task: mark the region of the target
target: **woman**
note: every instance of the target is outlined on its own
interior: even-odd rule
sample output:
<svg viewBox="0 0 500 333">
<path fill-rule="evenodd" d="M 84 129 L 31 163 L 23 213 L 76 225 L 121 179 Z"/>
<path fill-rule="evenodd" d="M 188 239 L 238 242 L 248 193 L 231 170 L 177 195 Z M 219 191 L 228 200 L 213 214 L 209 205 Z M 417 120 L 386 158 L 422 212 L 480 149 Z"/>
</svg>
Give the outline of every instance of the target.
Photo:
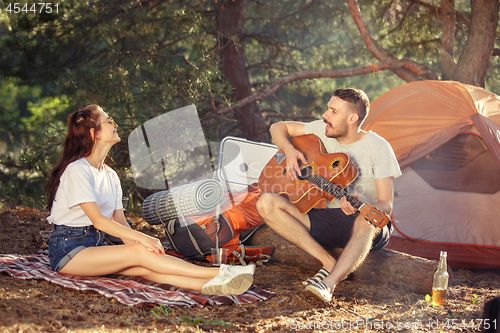
<svg viewBox="0 0 500 333">
<path fill-rule="evenodd" d="M 242 294 L 252 285 L 255 266 L 240 267 L 223 265 L 219 268 L 197 266 L 174 257 L 166 256 L 160 240 L 130 228 L 123 213 L 121 185 L 116 173 L 103 162 L 113 144 L 121 140 L 117 132 L 118 125 L 98 105 L 90 105 L 85 108 L 72 114 L 68 121 L 68 131 L 64 145 L 63 155 L 53 169 L 47 186 L 48 200 L 48 208 L 51 212 L 47 222 L 53 224 L 54 229 L 49 240 L 49 256 L 52 269 L 59 272 L 82 276 L 101 276 L 115 273 L 132 276 L 139 276 L 152 281 L 203 292 L 209 294 Z M 103 232 L 122 239 L 124 245 L 103 246 Z"/>
</svg>

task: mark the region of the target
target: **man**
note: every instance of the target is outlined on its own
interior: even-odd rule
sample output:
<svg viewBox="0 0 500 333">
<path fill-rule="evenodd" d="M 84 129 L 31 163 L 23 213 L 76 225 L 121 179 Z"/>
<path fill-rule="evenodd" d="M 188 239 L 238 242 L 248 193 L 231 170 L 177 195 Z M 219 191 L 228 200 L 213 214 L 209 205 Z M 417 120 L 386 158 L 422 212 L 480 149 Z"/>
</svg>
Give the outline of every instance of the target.
<svg viewBox="0 0 500 333">
<path fill-rule="evenodd" d="M 278 234 L 320 261 L 323 267 L 317 274 L 303 282 L 307 291 L 326 302 L 330 301 L 336 285 L 361 264 L 370 250 L 382 249 L 388 242 L 392 229 L 390 224 L 381 229 L 369 224 L 345 198 L 331 202 L 327 201 L 327 209 L 312 209 L 306 214 L 301 214 L 288 198 L 279 194 L 264 193 L 257 203 L 257 209 L 268 226 Z M 353 160 L 359 171 L 358 177 L 348 186 L 347 191 L 367 203 L 390 215 L 393 207 L 393 178 L 400 176 L 401 172 L 393 151 L 389 143 L 375 133 L 361 130 L 361 126 L 369 111 L 369 99 L 363 91 L 350 88 L 336 90 L 320 120 L 307 123 L 284 121 L 272 125 L 270 131 L 273 141 L 285 153 L 287 170 L 286 175 L 295 181 L 302 165 L 307 164 L 304 154 L 293 147 L 287 138 L 310 134 L 314 134 L 320 138 L 328 153 L 345 153 Z M 322 246 L 345 248 L 337 261 Z"/>
</svg>

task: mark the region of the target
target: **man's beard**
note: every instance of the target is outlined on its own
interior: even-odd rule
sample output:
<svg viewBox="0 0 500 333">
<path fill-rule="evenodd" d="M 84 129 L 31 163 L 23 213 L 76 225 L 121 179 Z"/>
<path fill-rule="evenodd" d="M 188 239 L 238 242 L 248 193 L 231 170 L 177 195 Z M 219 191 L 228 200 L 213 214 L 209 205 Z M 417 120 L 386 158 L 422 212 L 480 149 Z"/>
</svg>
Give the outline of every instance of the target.
<svg viewBox="0 0 500 333">
<path fill-rule="evenodd" d="M 325 121 L 324 122 L 325 124 L 329 126 L 330 126 L 330 131 L 325 131 L 325 135 L 330 138 L 337 138 L 342 137 L 346 135 L 348 131 L 347 129 L 347 125 L 344 124 L 343 126 L 339 127 L 338 125 L 336 129 L 335 130 L 331 124 Z"/>
</svg>

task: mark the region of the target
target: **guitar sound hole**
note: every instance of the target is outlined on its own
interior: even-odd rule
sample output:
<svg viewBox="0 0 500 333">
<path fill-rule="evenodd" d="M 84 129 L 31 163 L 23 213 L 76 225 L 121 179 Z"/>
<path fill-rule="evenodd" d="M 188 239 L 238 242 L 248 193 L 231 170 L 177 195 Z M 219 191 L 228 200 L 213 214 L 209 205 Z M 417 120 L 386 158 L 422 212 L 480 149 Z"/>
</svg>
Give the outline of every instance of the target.
<svg viewBox="0 0 500 333">
<path fill-rule="evenodd" d="M 333 162 L 331 166 L 332 168 L 336 168 L 340 165 L 340 161 L 338 160 L 337 160 Z"/>
<path fill-rule="evenodd" d="M 298 177 L 300 180 L 304 180 L 310 177 L 313 173 L 313 168 L 310 166 L 306 166 L 301 169 L 301 175 L 298 175 Z"/>
</svg>

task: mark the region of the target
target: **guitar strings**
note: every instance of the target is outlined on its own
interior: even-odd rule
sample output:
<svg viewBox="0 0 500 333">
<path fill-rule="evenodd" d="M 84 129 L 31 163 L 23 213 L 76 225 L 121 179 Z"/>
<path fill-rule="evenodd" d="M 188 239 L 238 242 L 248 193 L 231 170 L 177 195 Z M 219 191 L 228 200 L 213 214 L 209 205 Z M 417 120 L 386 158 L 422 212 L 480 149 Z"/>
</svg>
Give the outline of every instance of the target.
<svg viewBox="0 0 500 333">
<path fill-rule="evenodd" d="M 352 196 L 344 189 L 334 184 L 327 179 L 320 175 L 312 175 L 308 177 L 308 181 L 319 187 L 320 189 L 325 190 L 335 196 L 339 199 L 344 196 L 346 196 L 348 201 L 356 208 L 358 209 L 364 204 L 361 200 L 356 198 Z M 380 227 L 377 220 L 375 219 L 372 221 L 365 216 L 365 219 L 370 223 L 378 227 Z M 376 215 L 382 216 L 383 212 L 379 210 L 375 207 L 371 207 L 376 210 Z"/>
<path fill-rule="evenodd" d="M 351 195 L 345 190 L 332 183 L 327 179 L 320 175 L 311 175 L 308 180 L 317 186 L 321 189 L 325 189 L 339 199 L 345 196 L 347 199 L 354 207 L 359 209 L 363 204 L 360 200 Z"/>
</svg>

